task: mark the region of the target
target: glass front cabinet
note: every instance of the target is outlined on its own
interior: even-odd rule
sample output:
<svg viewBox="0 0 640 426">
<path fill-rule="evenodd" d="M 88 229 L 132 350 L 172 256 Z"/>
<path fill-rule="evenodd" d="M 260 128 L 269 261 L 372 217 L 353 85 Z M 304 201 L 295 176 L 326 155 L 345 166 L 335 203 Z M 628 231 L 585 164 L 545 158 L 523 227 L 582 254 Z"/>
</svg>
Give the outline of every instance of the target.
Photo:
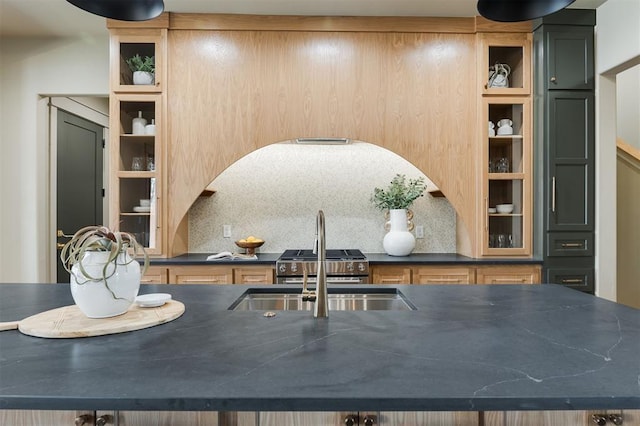
<svg viewBox="0 0 640 426">
<path fill-rule="evenodd" d="M 531 199 L 531 116 L 530 99 L 526 97 L 492 97 L 483 99 L 483 122 L 487 124 L 487 133 L 484 138 L 482 159 L 483 171 L 482 198 L 484 202 L 483 211 L 484 224 L 482 239 L 482 255 L 529 255 L 531 251 Z"/>
<path fill-rule="evenodd" d="M 478 242 L 480 256 L 518 256 L 527 257 L 532 254 L 532 152 L 531 63 L 532 34 L 528 32 L 515 33 L 478 33 L 478 72 L 481 95 L 479 107 L 480 161 L 478 175 L 480 179 Z"/>
<path fill-rule="evenodd" d="M 110 31 L 110 78 L 109 193 L 109 226 L 113 229 L 131 233 L 146 248 L 148 255 L 161 256 L 165 254 L 163 214 L 165 152 L 166 124 L 163 116 L 166 106 L 165 82 L 166 70 L 166 45 L 168 17 L 163 15 L 159 18 L 143 23 L 123 23 L 119 21 L 107 20 Z M 145 70 L 149 69 L 148 65 L 152 63 L 154 67 L 144 75 L 134 73 L 135 63 L 131 58 L 138 58 L 145 63 Z"/>
<path fill-rule="evenodd" d="M 116 137 L 112 137 L 111 158 L 112 179 L 110 183 L 110 215 L 112 228 L 131 233 L 148 249 L 149 254 L 159 254 L 161 247 L 161 201 L 162 181 L 160 174 L 162 156 L 161 152 L 162 126 L 155 119 L 161 117 L 161 95 L 118 94 L 111 97 L 111 116 L 117 125 L 111 128 L 112 135 L 117 133 Z"/>
</svg>

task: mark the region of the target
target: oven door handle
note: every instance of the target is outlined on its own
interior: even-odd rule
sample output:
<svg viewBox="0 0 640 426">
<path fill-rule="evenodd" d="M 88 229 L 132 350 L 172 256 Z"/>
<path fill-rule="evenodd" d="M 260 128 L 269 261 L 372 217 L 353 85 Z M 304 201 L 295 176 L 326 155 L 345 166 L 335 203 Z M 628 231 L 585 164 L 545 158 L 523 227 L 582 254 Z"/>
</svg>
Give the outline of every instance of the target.
<svg viewBox="0 0 640 426">
<path fill-rule="evenodd" d="M 358 277 L 340 278 L 336 280 L 335 277 L 327 277 L 327 284 L 361 284 L 366 282 L 365 277 Z M 282 284 L 303 284 L 303 278 L 299 278 L 283 278 L 277 281 Z M 313 285 L 316 281 L 316 277 L 309 277 L 307 281 Z"/>
</svg>

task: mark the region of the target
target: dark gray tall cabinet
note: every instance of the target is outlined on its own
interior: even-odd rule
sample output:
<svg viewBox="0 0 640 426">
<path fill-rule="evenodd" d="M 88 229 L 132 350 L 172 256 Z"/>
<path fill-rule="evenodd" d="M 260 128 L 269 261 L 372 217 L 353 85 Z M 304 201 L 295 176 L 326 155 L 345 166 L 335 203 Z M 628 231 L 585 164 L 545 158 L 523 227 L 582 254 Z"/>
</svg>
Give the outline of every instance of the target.
<svg viewBox="0 0 640 426">
<path fill-rule="evenodd" d="M 533 252 L 544 259 L 543 282 L 560 284 L 591 293 L 595 290 L 594 274 L 595 150 L 594 42 L 595 10 L 566 9 L 534 21 L 533 65 L 534 69 L 534 158 L 535 164 L 534 195 L 535 205 L 543 207 L 536 209 L 534 220 L 535 243 Z"/>
</svg>

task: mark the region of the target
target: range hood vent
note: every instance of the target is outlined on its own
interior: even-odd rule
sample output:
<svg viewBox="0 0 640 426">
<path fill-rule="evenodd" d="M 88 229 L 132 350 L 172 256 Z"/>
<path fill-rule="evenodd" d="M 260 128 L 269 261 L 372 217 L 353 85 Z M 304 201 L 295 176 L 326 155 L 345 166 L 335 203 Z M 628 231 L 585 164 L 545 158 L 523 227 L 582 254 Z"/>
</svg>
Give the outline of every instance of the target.
<svg viewBox="0 0 640 426">
<path fill-rule="evenodd" d="M 305 144 L 326 145 L 345 145 L 351 142 L 349 138 L 296 138 L 295 141 L 298 144 Z"/>
</svg>

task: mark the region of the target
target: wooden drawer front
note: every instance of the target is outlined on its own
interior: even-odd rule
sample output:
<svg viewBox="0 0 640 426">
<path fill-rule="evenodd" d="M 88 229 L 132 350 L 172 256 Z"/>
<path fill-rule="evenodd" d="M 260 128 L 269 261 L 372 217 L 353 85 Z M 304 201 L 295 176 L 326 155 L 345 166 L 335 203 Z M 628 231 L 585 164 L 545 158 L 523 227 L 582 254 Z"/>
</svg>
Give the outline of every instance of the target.
<svg viewBox="0 0 640 426">
<path fill-rule="evenodd" d="M 373 266 L 371 272 L 371 284 L 409 284 L 412 280 L 412 272 L 410 267 L 386 266 Z"/>
<path fill-rule="evenodd" d="M 234 278 L 233 282 L 237 284 L 247 284 L 251 285 L 256 284 L 274 284 L 274 269 L 269 267 L 246 267 L 244 268 L 234 268 Z"/>
<path fill-rule="evenodd" d="M 217 266 L 213 267 L 205 266 L 186 266 L 182 267 L 171 267 L 169 273 L 170 279 L 170 283 L 181 284 L 233 284 L 233 271 L 231 267 L 223 267 Z"/>
<path fill-rule="evenodd" d="M 425 267 L 423 268 L 418 268 L 414 271 L 414 275 L 412 283 L 417 284 L 475 284 L 475 270 L 471 268 L 447 267 Z"/>
<path fill-rule="evenodd" d="M 583 291 L 593 293 L 595 288 L 594 283 L 594 268 L 547 268 L 547 282 L 550 283 L 558 284 Z"/>
<path fill-rule="evenodd" d="M 541 276 L 540 271 L 540 267 L 536 266 L 526 266 L 522 267 L 506 266 L 500 266 L 496 267 L 478 267 L 476 274 L 476 282 L 479 284 L 535 284 L 540 283 Z"/>
<path fill-rule="evenodd" d="M 574 257 L 581 256 L 594 256 L 593 243 L 593 233 L 560 233 L 552 232 L 548 234 L 547 241 L 547 256 L 570 256 Z"/>
<path fill-rule="evenodd" d="M 164 267 L 156 266 L 149 266 L 145 274 L 141 279 L 141 284 L 166 284 L 168 281 L 168 268 Z"/>
</svg>

